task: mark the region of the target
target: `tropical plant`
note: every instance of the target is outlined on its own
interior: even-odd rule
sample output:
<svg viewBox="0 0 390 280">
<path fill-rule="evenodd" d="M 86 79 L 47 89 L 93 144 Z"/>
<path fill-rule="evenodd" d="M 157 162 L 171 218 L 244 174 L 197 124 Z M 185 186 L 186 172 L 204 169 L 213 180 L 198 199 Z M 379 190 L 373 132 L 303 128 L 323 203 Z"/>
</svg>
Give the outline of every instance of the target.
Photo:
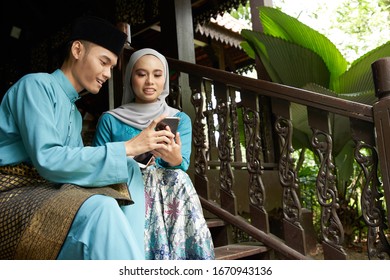
<svg viewBox="0 0 390 280">
<path fill-rule="evenodd" d="M 390 41 L 365 54 L 350 64 L 346 60 L 334 44 L 325 36 L 294 18 L 275 8 L 263 6 L 259 8 L 259 15 L 263 28 L 263 32 L 242 29 L 241 34 L 244 39 L 242 46 L 251 58 L 259 57 L 272 81 L 278 83 L 309 90 L 337 97 L 367 104 L 373 104 L 376 100 L 374 92 L 374 86 L 371 68 L 371 64 L 379 58 L 390 56 Z M 331 119 L 332 134 L 334 138 L 333 148 L 335 163 L 337 171 L 337 186 L 343 188 L 350 182 L 353 171 L 354 156 L 353 151 L 354 144 L 350 141 L 349 119 L 334 114 Z M 311 131 L 308 125 L 306 111 L 301 105 L 292 104 L 292 116 L 294 128 L 293 137 L 293 145 L 295 149 L 307 148 L 311 150 Z"/>
</svg>

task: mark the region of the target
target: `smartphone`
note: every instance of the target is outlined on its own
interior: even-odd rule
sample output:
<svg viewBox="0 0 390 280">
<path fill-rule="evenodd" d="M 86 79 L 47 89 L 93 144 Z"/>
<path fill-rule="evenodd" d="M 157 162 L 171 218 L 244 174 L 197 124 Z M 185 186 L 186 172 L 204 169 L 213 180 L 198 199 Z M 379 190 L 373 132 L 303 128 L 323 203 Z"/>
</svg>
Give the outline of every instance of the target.
<svg viewBox="0 0 390 280">
<path fill-rule="evenodd" d="M 141 168 L 146 168 L 152 160 L 153 154 L 149 152 L 145 152 L 145 153 L 135 156 L 134 155 L 134 160 L 136 160 L 138 164 Z"/>
<path fill-rule="evenodd" d="M 168 125 L 170 128 L 172 133 L 175 134 L 177 130 L 180 118 L 178 117 L 166 117 L 166 118 L 159 122 L 156 127 L 156 130 L 164 130 Z M 145 152 L 145 153 L 135 156 L 134 157 L 134 161 L 135 159 L 141 168 L 146 168 L 149 164 L 153 158 L 153 154 L 149 152 Z"/>
<path fill-rule="evenodd" d="M 167 117 L 165 118 L 157 124 L 156 129 L 157 130 L 164 130 L 166 126 L 169 126 L 173 134 L 176 134 L 178 127 L 178 126 L 180 119 L 179 117 Z"/>
</svg>

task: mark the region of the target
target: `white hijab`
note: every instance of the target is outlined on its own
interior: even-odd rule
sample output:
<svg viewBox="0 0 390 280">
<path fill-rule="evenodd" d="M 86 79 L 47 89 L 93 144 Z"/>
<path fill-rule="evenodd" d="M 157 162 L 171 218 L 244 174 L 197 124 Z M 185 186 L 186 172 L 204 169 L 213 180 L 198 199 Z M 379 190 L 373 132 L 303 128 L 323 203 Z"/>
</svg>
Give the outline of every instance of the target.
<svg viewBox="0 0 390 280">
<path fill-rule="evenodd" d="M 180 111 L 168 105 L 165 100 L 169 93 L 169 67 L 166 58 L 161 54 L 153 49 L 148 48 L 144 48 L 133 53 L 130 58 L 126 68 L 124 83 L 124 87 L 121 106 L 108 112 L 123 122 L 136 128 L 143 130 L 149 125 L 152 120 L 163 114 L 169 116 L 173 116 Z M 143 55 L 154 55 L 161 61 L 164 67 L 164 73 L 165 82 L 163 91 L 155 103 L 135 103 L 135 95 L 132 88 L 131 79 L 134 65 Z"/>
</svg>

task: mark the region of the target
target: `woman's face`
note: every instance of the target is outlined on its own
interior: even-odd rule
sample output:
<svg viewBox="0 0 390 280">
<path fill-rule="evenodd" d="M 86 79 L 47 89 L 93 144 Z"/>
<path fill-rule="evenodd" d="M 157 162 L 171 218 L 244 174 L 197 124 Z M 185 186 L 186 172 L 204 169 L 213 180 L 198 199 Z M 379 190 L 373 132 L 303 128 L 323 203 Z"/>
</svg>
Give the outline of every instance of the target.
<svg viewBox="0 0 390 280">
<path fill-rule="evenodd" d="M 132 77 L 131 76 L 132 84 L 132 88 L 135 95 L 135 99 L 137 103 L 150 103 L 155 102 L 162 92 L 164 88 L 165 80 L 164 65 L 156 56 L 152 55 L 144 55 L 136 62 L 133 68 Z"/>
</svg>

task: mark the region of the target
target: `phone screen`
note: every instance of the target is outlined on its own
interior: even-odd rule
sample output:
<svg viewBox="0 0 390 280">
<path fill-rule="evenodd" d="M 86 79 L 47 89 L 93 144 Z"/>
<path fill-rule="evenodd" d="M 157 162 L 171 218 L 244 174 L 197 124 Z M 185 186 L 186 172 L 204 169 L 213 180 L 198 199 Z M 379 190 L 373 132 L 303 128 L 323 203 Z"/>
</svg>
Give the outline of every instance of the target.
<svg viewBox="0 0 390 280">
<path fill-rule="evenodd" d="M 136 160 L 140 166 L 141 168 L 145 168 L 149 163 L 151 160 L 153 156 L 153 154 L 149 152 L 147 152 L 136 156 L 134 156 L 134 160 Z"/>
<path fill-rule="evenodd" d="M 159 122 L 156 127 L 156 130 L 162 130 L 166 128 L 166 126 L 169 126 L 173 134 L 176 134 L 180 118 L 178 117 L 166 117 L 166 118 Z M 145 168 L 150 162 L 153 156 L 153 154 L 149 152 L 148 152 L 141 154 L 134 157 L 134 160 L 136 160 L 140 166 L 141 168 Z"/>
<path fill-rule="evenodd" d="M 173 134 L 176 134 L 180 118 L 178 117 L 166 117 L 166 118 L 159 122 L 156 127 L 156 130 L 161 130 L 165 129 L 166 126 L 169 126 Z"/>
</svg>

